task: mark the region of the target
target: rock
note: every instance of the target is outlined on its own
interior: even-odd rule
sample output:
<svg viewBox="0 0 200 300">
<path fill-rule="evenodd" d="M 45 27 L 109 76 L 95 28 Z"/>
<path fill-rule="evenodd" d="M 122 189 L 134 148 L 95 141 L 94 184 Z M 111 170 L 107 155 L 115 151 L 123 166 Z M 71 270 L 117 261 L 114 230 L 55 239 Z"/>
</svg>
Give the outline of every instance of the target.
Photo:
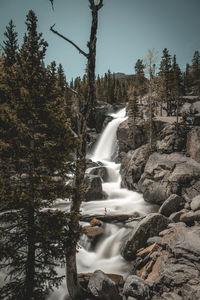
<svg viewBox="0 0 200 300">
<path fill-rule="evenodd" d="M 150 289 L 148 284 L 142 279 L 141 278 L 134 275 L 129 275 L 131 276 L 128 276 L 125 282 L 123 290 L 123 294 L 126 297 L 130 296 L 133 297 L 138 300 L 150 300 Z"/>
<path fill-rule="evenodd" d="M 122 160 L 121 169 L 122 182 L 122 186 L 132 190 L 133 188 L 134 190 L 135 185 L 139 180 L 144 170 L 147 159 L 148 161 L 147 149 L 148 145 L 145 145 L 135 150 L 132 150 L 125 154 Z"/>
<path fill-rule="evenodd" d="M 199 127 L 195 126 L 197 127 L 193 127 L 191 131 L 188 133 L 187 140 L 187 153 L 189 153 L 192 158 L 196 160 L 196 161 L 200 163 L 200 127 L 198 126 Z"/>
<path fill-rule="evenodd" d="M 184 213 L 181 211 L 177 212 L 175 212 L 170 215 L 169 218 L 171 221 L 176 222 L 180 222 L 180 216 Z"/>
<path fill-rule="evenodd" d="M 183 198 L 175 194 L 172 194 L 162 205 L 159 210 L 159 213 L 164 215 L 164 216 L 168 217 L 173 213 L 178 211 L 184 207 L 184 202 Z"/>
<path fill-rule="evenodd" d="M 155 243 L 149 246 L 143 250 L 137 253 L 137 257 L 138 256 L 143 258 L 151 252 L 153 252 L 157 251 L 159 247 L 158 248 L 158 244 Z"/>
<path fill-rule="evenodd" d="M 191 224 L 195 221 L 200 221 L 200 210 L 198 210 L 194 212 L 193 211 L 185 213 L 180 216 L 180 221 L 185 222 L 187 224 Z"/>
<path fill-rule="evenodd" d="M 177 151 L 181 151 L 185 148 L 186 140 L 186 134 L 185 127 L 181 126 L 179 126 L 179 130 L 177 135 L 175 124 L 167 124 L 164 128 L 160 133 L 160 137 L 161 139 L 157 141 L 156 146 L 158 152 L 165 153 L 171 153 Z"/>
<path fill-rule="evenodd" d="M 83 231 L 88 237 L 92 242 L 96 241 L 98 237 L 102 236 L 104 232 L 103 228 L 98 226 L 91 227 L 89 226 L 85 226 L 84 228 L 83 226 Z"/>
<path fill-rule="evenodd" d="M 92 150 L 91 149 L 97 141 L 99 137 L 99 134 L 94 131 L 88 131 L 87 134 L 88 150 Z"/>
<path fill-rule="evenodd" d="M 193 198 L 191 203 L 190 206 L 193 211 L 199 210 L 200 208 L 200 195 L 197 196 Z"/>
<path fill-rule="evenodd" d="M 156 213 L 152 213 L 152 214 L 147 215 L 143 220 L 138 223 L 134 229 L 132 234 L 128 241 L 125 242 L 123 247 L 122 249 L 122 253 L 123 257 L 127 260 L 131 260 L 135 259 L 137 251 L 141 248 L 144 247 L 148 239 L 149 238 L 158 235 L 160 231 L 161 231 L 166 228 L 169 221 L 167 218 L 160 214 Z"/>
<path fill-rule="evenodd" d="M 200 184 L 199 180 L 200 174 L 200 164 L 191 158 L 187 157 L 182 154 L 178 153 L 166 154 L 153 153 L 149 158 L 147 162 L 143 173 L 137 185 L 137 191 L 142 192 L 146 201 L 156 204 L 162 204 L 171 194 L 184 195 L 192 195 L 196 196 L 200 190 Z"/>
<path fill-rule="evenodd" d="M 116 285 L 114 281 L 109 278 L 106 274 L 99 270 L 95 271 L 91 277 L 90 277 L 88 285 L 88 289 L 91 294 L 93 298 L 91 299 L 108 300 L 122 300 L 121 296 L 120 296 Z"/>
<path fill-rule="evenodd" d="M 87 171 L 87 173 L 93 175 L 97 175 L 101 177 L 104 182 L 106 182 L 108 179 L 108 172 L 106 168 L 107 167 L 102 166 L 94 166 L 96 167 L 89 168 Z"/>
<path fill-rule="evenodd" d="M 162 294 L 162 299 L 165 300 L 182 300 L 182 297 L 177 294 L 173 292 L 167 293 L 166 292 Z"/>
<path fill-rule="evenodd" d="M 161 245 L 156 252 L 151 253 L 151 256 L 147 255 L 140 264 L 136 265 L 135 273 L 136 271 L 151 287 L 153 294 L 151 299 L 154 300 L 190 300 L 188 299 L 196 300 L 200 300 L 200 262 L 199 258 L 200 254 L 200 226 L 197 225 L 189 227 L 182 223 L 169 224 L 169 228 L 161 233 L 162 235 L 162 241 Z"/>
<path fill-rule="evenodd" d="M 153 236 L 155 237 L 150 237 L 147 241 L 147 245 L 149 246 L 155 243 L 159 245 L 161 244 L 162 240 L 162 238 L 158 236 Z"/>
<path fill-rule="evenodd" d="M 90 222 L 90 224 L 92 227 L 97 226 L 101 226 L 102 225 L 101 221 L 97 220 L 99 219 L 93 218 Z"/>
<path fill-rule="evenodd" d="M 102 184 L 100 176 L 94 175 L 92 175 L 86 174 L 84 180 L 85 186 L 86 184 L 85 201 L 100 200 L 104 199 L 105 197 L 104 193 L 102 189 Z"/>
<path fill-rule="evenodd" d="M 122 152 L 128 152 L 129 150 L 133 150 L 147 143 L 147 131 L 145 131 L 143 124 L 139 125 L 136 125 L 135 134 L 135 143 L 129 139 L 129 132 L 128 119 L 127 119 L 119 125 L 117 132 L 117 137 L 119 144 L 119 153 Z"/>
<path fill-rule="evenodd" d="M 91 128 L 95 128 L 96 132 L 99 133 L 102 131 L 102 128 L 104 121 L 108 114 L 113 112 L 113 108 L 112 105 L 109 104 L 104 102 L 98 101 L 95 107 L 92 111 L 89 117 L 88 124 L 89 127 Z"/>
</svg>

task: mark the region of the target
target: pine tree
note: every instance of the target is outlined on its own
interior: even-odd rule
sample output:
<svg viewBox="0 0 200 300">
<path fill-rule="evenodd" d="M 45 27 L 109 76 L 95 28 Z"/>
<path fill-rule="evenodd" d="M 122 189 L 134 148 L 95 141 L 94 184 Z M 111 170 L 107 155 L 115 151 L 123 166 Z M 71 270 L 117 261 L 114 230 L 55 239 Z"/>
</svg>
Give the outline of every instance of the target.
<svg viewBox="0 0 200 300">
<path fill-rule="evenodd" d="M 133 83 L 137 86 L 138 92 L 139 90 L 140 101 L 141 103 L 141 99 L 143 95 L 144 95 L 146 91 L 145 76 L 144 72 L 145 66 L 143 63 L 143 60 L 139 59 L 138 59 L 135 65 L 135 83 Z"/>
<path fill-rule="evenodd" d="M 43 62 L 47 44 L 37 32 L 37 19 L 33 11 L 29 11 L 26 19 L 27 31 L 22 47 L 19 52 L 17 61 L 12 67 L 12 72 L 1 75 L 3 93 L 9 98 L 7 105 L 3 102 L 0 108 L 0 121 L 3 125 L 0 136 L 0 186 L 1 190 L 0 215 L 1 226 L 0 231 L 0 268 L 7 268 L 9 281 L 0 291 L 1 295 L 4 299 L 28 300 L 35 299 L 44 299 L 49 289 L 60 284 L 62 278 L 55 272 L 55 267 L 58 263 L 57 259 L 64 260 L 66 253 L 66 245 L 69 235 L 65 229 L 69 221 L 62 212 L 48 210 L 55 199 L 69 197 L 71 190 L 66 184 L 67 176 L 69 172 L 69 161 L 73 147 L 73 141 L 70 126 L 66 121 L 65 106 L 62 95 L 57 87 L 57 78 L 55 62 L 46 69 Z"/>
<path fill-rule="evenodd" d="M 132 142 L 133 146 L 133 150 L 134 149 L 136 145 L 135 144 L 135 140 L 136 122 L 137 118 L 141 115 L 139 114 L 138 97 L 138 92 L 136 89 L 132 89 L 134 90 L 129 91 L 128 112 L 129 120 L 128 118 L 129 133 L 128 137 L 130 142 Z"/>
<path fill-rule="evenodd" d="M 186 67 L 183 77 L 184 85 L 184 89 L 185 93 L 190 93 L 191 91 L 192 84 L 191 71 L 191 67 L 187 62 Z"/>
<path fill-rule="evenodd" d="M 180 102 L 180 97 L 183 92 L 182 77 L 182 73 L 178 64 L 177 63 L 176 59 L 176 55 L 173 56 L 172 65 L 172 95 L 175 105 L 176 110 L 177 124 L 178 122 L 178 113 Z"/>
<path fill-rule="evenodd" d="M 166 104 L 167 115 L 171 115 L 171 97 L 170 99 L 171 93 L 171 85 L 172 87 L 171 78 L 171 57 L 167 48 L 164 48 L 163 53 L 162 59 L 160 63 L 160 70 L 159 74 L 160 80 L 160 92 L 161 96 Z"/>
<path fill-rule="evenodd" d="M 61 89 L 63 92 L 64 92 L 66 84 L 66 78 L 64 72 L 64 70 L 62 64 L 59 64 L 59 65 L 57 69 L 57 77 L 58 85 Z"/>
<path fill-rule="evenodd" d="M 199 94 L 200 92 L 200 56 L 199 51 L 195 51 L 192 61 L 191 72 L 192 83 L 193 87 L 193 91 L 195 94 Z"/>
<path fill-rule="evenodd" d="M 16 56 L 18 49 L 17 34 L 14 29 L 15 29 L 15 25 L 14 25 L 12 20 L 11 20 L 6 28 L 6 33 L 5 31 L 4 35 L 7 39 L 3 42 L 4 44 L 3 48 L 5 56 L 5 63 L 8 67 L 13 65 L 16 61 Z"/>
</svg>

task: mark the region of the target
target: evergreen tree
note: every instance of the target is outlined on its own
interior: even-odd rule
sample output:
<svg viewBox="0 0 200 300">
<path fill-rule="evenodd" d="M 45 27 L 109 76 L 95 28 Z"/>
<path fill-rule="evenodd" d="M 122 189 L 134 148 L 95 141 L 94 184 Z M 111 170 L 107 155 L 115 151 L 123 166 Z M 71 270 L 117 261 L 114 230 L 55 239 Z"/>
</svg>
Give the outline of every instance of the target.
<svg viewBox="0 0 200 300">
<path fill-rule="evenodd" d="M 62 278 L 56 274 L 55 268 L 58 259 L 62 260 L 66 254 L 66 245 L 69 235 L 64 231 L 69 221 L 62 212 L 48 210 L 56 198 L 64 198 L 69 197 L 71 190 L 66 184 L 67 176 L 69 172 L 69 161 L 73 147 L 73 141 L 69 125 L 66 121 L 65 106 L 60 90 L 57 86 L 57 78 L 55 62 L 48 69 L 44 68 L 43 60 L 45 55 L 47 44 L 37 32 L 37 19 L 33 11 L 29 11 L 26 19 L 27 31 L 22 47 L 18 55 L 17 63 L 12 66 L 12 73 L 1 73 L 1 78 L 3 93 L 11 100 L 6 104 L 2 103 L 0 107 L 0 121 L 2 125 L 0 137 L 0 187 L 1 191 L 0 212 L 0 220 L 1 224 L 0 231 L 0 268 L 7 268 L 9 281 L 0 290 L 2 299 L 30 300 L 35 299 L 44 299 L 49 289 L 60 284 Z"/>
<path fill-rule="evenodd" d="M 140 101 L 141 103 L 141 97 L 145 94 L 146 90 L 145 81 L 145 76 L 144 72 L 145 66 L 143 63 L 143 60 L 139 59 L 138 59 L 135 65 L 135 83 L 133 83 L 137 86 L 138 92 L 139 90 Z"/>
<path fill-rule="evenodd" d="M 193 88 L 193 92 L 197 94 L 199 94 L 200 92 L 200 56 L 199 51 L 195 51 L 192 61 L 191 71 L 191 75 Z"/>
<path fill-rule="evenodd" d="M 136 89 L 133 89 L 133 90 L 129 92 L 128 110 L 128 112 L 129 120 L 128 118 L 129 133 L 128 137 L 130 141 L 131 141 L 133 145 L 133 149 L 134 149 L 136 145 L 135 144 L 136 119 L 140 116 L 139 112 L 138 99 L 138 93 Z"/>
<path fill-rule="evenodd" d="M 62 65 L 63 64 L 59 64 L 58 68 L 57 69 L 57 74 L 58 80 L 57 78 L 58 84 L 58 85 L 61 89 L 63 92 L 64 92 L 66 84 L 66 79 Z"/>
<path fill-rule="evenodd" d="M 179 66 L 177 63 L 176 59 L 176 55 L 173 56 L 172 65 L 172 95 L 175 105 L 176 111 L 177 123 L 178 121 L 178 113 L 180 102 L 180 96 L 183 92 L 182 78 L 182 74 Z"/>
<path fill-rule="evenodd" d="M 191 73 L 191 67 L 187 62 L 186 67 L 183 77 L 184 85 L 184 90 L 186 93 L 190 93 L 191 91 L 192 82 Z"/>
<path fill-rule="evenodd" d="M 16 55 L 18 50 L 17 35 L 17 34 L 14 29 L 15 29 L 15 25 L 14 25 L 12 20 L 11 20 L 6 28 L 6 32 L 4 34 L 6 38 L 7 39 L 3 42 L 4 44 L 3 48 L 5 55 L 5 62 L 7 66 L 12 66 L 16 61 Z"/>
<path fill-rule="evenodd" d="M 160 80 L 160 92 L 161 96 L 166 104 L 167 115 L 171 115 L 171 100 L 170 95 L 171 97 L 171 88 L 172 84 L 171 79 L 171 57 L 167 48 L 164 48 L 163 53 L 162 59 L 160 63 L 160 70 L 159 74 Z"/>
</svg>

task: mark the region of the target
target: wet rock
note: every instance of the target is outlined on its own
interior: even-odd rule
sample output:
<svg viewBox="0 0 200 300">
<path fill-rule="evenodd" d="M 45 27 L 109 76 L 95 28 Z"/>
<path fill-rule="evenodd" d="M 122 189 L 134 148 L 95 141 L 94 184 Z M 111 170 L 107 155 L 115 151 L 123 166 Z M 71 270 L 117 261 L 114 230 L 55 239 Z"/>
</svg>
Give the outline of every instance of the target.
<svg viewBox="0 0 200 300">
<path fill-rule="evenodd" d="M 88 289 L 94 299 L 105 300 L 122 300 L 122 298 L 119 294 L 118 289 L 114 281 L 109 278 L 106 274 L 99 270 L 95 271 L 91 277 L 90 277 L 88 285 Z"/>
<path fill-rule="evenodd" d="M 191 203 L 190 206 L 193 211 L 199 210 L 200 208 L 200 195 L 197 196 L 193 198 Z"/>
<path fill-rule="evenodd" d="M 97 141 L 99 137 L 100 134 L 99 134 L 94 131 L 88 131 L 87 134 L 88 150 L 92 150 L 91 149 Z"/>
<path fill-rule="evenodd" d="M 200 162 L 200 127 L 198 126 L 199 127 L 195 126 L 197 127 L 193 127 L 191 131 L 188 133 L 187 140 L 187 153 L 189 153 L 191 157 L 197 161 L 198 162 Z"/>
<path fill-rule="evenodd" d="M 194 212 L 193 211 L 185 213 L 180 216 L 180 221 L 185 222 L 187 224 L 191 224 L 196 221 L 200 221 L 200 210 L 198 210 Z"/>
<path fill-rule="evenodd" d="M 182 154 L 178 153 L 166 154 L 153 153 L 149 158 L 147 162 L 143 173 L 137 185 L 137 191 L 142 192 L 146 201 L 156 204 L 162 204 L 171 194 L 186 195 L 197 195 L 198 188 L 200 191 L 200 184 L 199 180 L 200 174 L 200 164 L 195 161 L 191 158 L 187 157 Z"/>
<path fill-rule="evenodd" d="M 164 216 L 168 217 L 173 213 L 178 211 L 184 207 L 184 204 L 185 202 L 183 198 L 175 194 L 172 194 L 162 205 L 159 210 L 159 213 L 164 215 Z"/>
<path fill-rule="evenodd" d="M 99 161 L 98 163 L 93 161 L 90 159 L 86 159 L 86 166 L 88 170 L 88 168 L 99 167 L 101 165 L 102 165 Z"/>
<path fill-rule="evenodd" d="M 83 230 L 86 235 L 87 235 L 89 239 L 93 241 L 97 239 L 99 237 L 103 235 L 104 231 L 102 227 L 96 226 L 92 227 L 88 226 L 84 226 L 86 227 L 83 227 Z"/>
<path fill-rule="evenodd" d="M 101 101 L 97 101 L 97 103 L 95 107 L 92 111 L 89 117 L 88 124 L 89 127 L 91 128 L 95 128 L 96 132 L 99 133 L 102 131 L 102 128 L 104 121 L 108 114 L 113 112 L 113 108 L 112 105 L 109 104 Z"/>
<path fill-rule="evenodd" d="M 97 226 L 101 226 L 102 225 L 101 221 L 97 220 L 99 219 L 93 218 L 90 222 L 90 224 L 92 227 Z"/>
<path fill-rule="evenodd" d="M 100 176 L 95 175 L 91 175 L 87 174 L 85 176 L 84 182 L 86 186 L 85 199 L 85 201 L 100 200 L 104 199 L 105 197 L 104 193 L 102 189 L 102 184 Z"/>
<path fill-rule="evenodd" d="M 135 187 L 135 182 L 136 184 L 139 180 L 144 170 L 146 162 L 148 159 L 147 149 L 148 145 L 145 145 L 137 149 L 129 151 L 128 153 L 124 155 L 121 166 L 122 186 L 127 188 L 130 189 L 134 189 Z"/>
<path fill-rule="evenodd" d="M 122 253 L 123 257 L 127 260 L 131 260 L 135 259 L 137 251 L 141 248 L 144 247 L 148 239 L 149 238 L 158 235 L 159 232 L 166 228 L 169 222 L 167 218 L 160 214 L 156 213 L 152 213 L 152 214 L 147 215 L 143 220 L 138 223 L 134 229 L 132 234 L 128 241 L 127 240 L 122 248 Z"/>
<path fill-rule="evenodd" d="M 125 282 L 123 290 L 123 294 L 126 297 L 130 296 L 133 297 L 138 300 L 150 300 L 150 289 L 148 284 L 142 279 L 141 278 L 134 275 L 129 275 L 131 276 L 128 276 Z"/>
<path fill-rule="evenodd" d="M 106 182 L 108 179 L 108 172 L 106 168 L 106 167 L 99 165 L 101 166 L 96 166 L 88 169 L 87 172 L 88 173 L 92 175 L 97 175 L 101 177 L 104 182 Z"/>
</svg>

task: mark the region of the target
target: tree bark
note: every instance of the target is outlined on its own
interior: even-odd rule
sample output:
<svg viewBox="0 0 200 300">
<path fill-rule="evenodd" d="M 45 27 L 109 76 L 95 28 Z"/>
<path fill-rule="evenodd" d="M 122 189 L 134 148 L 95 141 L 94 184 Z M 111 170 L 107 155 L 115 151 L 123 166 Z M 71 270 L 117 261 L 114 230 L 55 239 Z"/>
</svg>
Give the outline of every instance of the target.
<svg viewBox="0 0 200 300">
<path fill-rule="evenodd" d="M 70 255 L 66 252 L 67 285 L 70 297 L 74 300 L 86 299 L 86 293 L 81 287 L 79 283 L 77 275 L 76 256 L 76 247 L 78 240 L 78 233 L 80 230 L 79 219 L 80 221 L 80 206 L 84 198 L 84 186 L 83 182 L 86 168 L 87 137 L 87 122 L 92 108 L 93 108 L 95 101 L 95 69 L 97 32 L 98 22 L 98 11 L 102 8 L 103 4 L 103 0 L 99 0 L 99 2 L 96 6 L 95 0 L 89 0 L 92 17 L 92 23 L 91 27 L 90 40 L 87 45 L 90 52 L 87 54 L 82 50 L 73 42 L 56 31 L 53 25 L 50 29 L 51 31 L 59 36 L 71 44 L 83 55 L 87 58 L 87 71 L 88 89 L 87 98 L 84 104 L 81 102 L 80 97 L 77 92 L 75 92 L 79 98 L 79 113 L 78 128 L 79 146 L 77 150 L 77 156 L 75 173 L 74 186 L 74 191 L 72 196 L 71 215 L 70 223 L 69 225 L 73 233 Z"/>
<path fill-rule="evenodd" d="M 28 219 L 28 227 L 27 242 L 28 250 L 26 268 L 26 279 L 25 288 L 26 286 L 25 295 L 25 299 L 30 300 L 32 300 L 34 297 L 34 286 L 35 266 L 35 225 L 34 212 L 34 208 L 30 208 L 28 211 L 27 215 Z"/>
</svg>

